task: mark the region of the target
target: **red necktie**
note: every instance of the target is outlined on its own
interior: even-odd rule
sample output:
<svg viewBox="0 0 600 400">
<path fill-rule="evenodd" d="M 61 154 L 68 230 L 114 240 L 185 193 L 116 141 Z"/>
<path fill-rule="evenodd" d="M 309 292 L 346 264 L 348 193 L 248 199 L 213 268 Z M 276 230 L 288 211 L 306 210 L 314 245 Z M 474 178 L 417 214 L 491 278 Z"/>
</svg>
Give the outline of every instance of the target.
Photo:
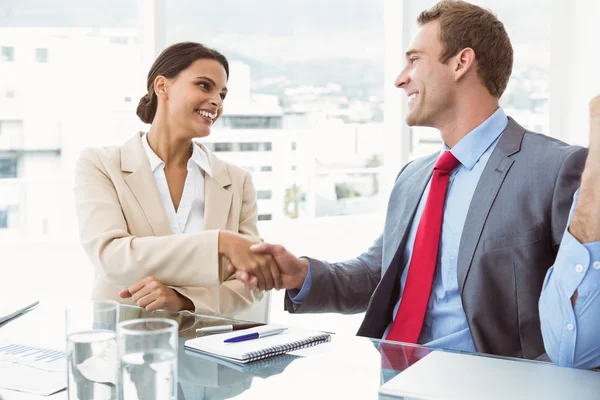
<svg viewBox="0 0 600 400">
<path fill-rule="evenodd" d="M 454 157 L 450 151 L 445 151 L 435 165 L 426 204 L 417 231 L 405 286 L 399 308 L 386 339 L 396 341 L 412 343 L 418 343 L 430 295 L 438 254 L 443 213 L 445 198 L 451 171 L 459 165 L 459 161 Z"/>
</svg>

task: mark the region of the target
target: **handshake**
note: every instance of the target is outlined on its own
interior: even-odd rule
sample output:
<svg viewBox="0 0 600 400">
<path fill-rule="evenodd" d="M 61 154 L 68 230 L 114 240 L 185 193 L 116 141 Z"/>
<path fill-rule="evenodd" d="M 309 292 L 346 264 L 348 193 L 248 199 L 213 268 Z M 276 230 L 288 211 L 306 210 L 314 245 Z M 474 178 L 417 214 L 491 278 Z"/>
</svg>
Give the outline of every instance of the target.
<svg viewBox="0 0 600 400">
<path fill-rule="evenodd" d="M 231 232 L 221 231 L 219 235 L 219 253 L 229 259 L 228 271 L 235 274 L 236 278 L 242 282 L 248 290 L 295 289 L 301 289 L 308 271 L 308 260 L 298 258 L 286 250 L 283 246 L 253 241 L 246 236 Z"/>
</svg>

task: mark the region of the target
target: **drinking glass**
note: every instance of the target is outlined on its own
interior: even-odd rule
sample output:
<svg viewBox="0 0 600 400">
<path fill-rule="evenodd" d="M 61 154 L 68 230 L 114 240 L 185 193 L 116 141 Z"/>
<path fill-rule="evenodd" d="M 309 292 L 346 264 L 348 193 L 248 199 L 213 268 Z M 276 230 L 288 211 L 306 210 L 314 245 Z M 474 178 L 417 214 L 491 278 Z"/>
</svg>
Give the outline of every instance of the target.
<svg viewBox="0 0 600 400">
<path fill-rule="evenodd" d="M 65 326 L 66 330 L 68 399 L 73 400 L 117 400 L 118 386 L 118 353 L 116 337 L 116 332 L 119 315 L 119 305 L 116 301 L 90 300 L 84 300 L 68 305 L 65 311 Z"/>
<path fill-rule="evenodd" d="M 177 395 L 177 361 L 178 339 L 178 323 L 174 320 L 163 318 L 150 318 L 120 322 L 118 332 L 118 344 L 120 365 L 121 395 L 121 400 L 175 400 Z"/>
</svg>

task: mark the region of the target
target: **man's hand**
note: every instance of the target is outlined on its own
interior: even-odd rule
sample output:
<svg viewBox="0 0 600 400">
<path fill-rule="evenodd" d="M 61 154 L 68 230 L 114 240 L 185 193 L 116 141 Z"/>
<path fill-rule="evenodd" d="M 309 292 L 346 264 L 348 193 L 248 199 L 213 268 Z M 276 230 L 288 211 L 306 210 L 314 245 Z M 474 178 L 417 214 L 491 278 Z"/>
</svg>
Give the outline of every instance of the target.
<svg viewBox="0 0 600 400">
<path fill-rule="evenodd" d="M 142 280 L 135 283 L 128 288 L 120 292 L 119 295 L 122 299 L 131 297 L 134 302 L 139 306 L 149 311 L 154 311 L 158 309 L 162 309 L 172 313 L 184 310 L 194 311 L 195 307 L 191 300 L 185 297 L 173 289 L 163 284 L 150 275 Z"/>
<path fill-rule="evenodd" d="M 590 150 L 596 150 L 597 153 L 600 152 L 600 95 L 592 99 L 590 103 Z"/>
<path fill-rule="evenodd" d="M 260 243 L 252 246 L 250 249 L 254 254 L 268 255 L 272 256 L 277 265 L 281 275 L 282 288 L 287 289 L 301 289 L 306 277 L 308 270 L 308 262 L 306 259 L 298 258 L 286 250 L 283 246 L 264 243 Z M 241 281 L 250 289 L 254 289 L 258 284 L 259 279 L 250 272 L 237 270 L 236 274 L 236 278 Z M 231 265 L 229 270 L 232 271 Z"/>
<path fill-rule="evenodd" d="M 250 251 L 250 247 L 257 242 L 239 234 L 222 230 L 219 234 L 219 254 L 223 255 L 230 260 L 230 264 L 228 268 L 230 272 L 237 271 L 246 273 L 256 277 L 256 284 L 252 289 L 265 290 L 270 290 L 274 288 L 278 290 L 282 287 L 280 272 L 276 264 L 271 255 L 266 253 L 263 254 Z"/>
<path fill-rule="evenodd" d="M 581 179 L 581 184 L 579 194 L 579 198 L 569 229 L 570 233 L 581 243 L 587 243 L 600 241 L 600 96 L 597 96 L 590 101 L 590 142 L 589 151 L 585 167 Z"/>
<path fill-rule="evenodd" d="M 587 243 L 600 241 L 600 95 L 593 98 L 590 102 L 589 110 L 590 114 L 590 142 L 588 155 L 585 168 L 582 175 L 578 201 L 569 227 L 569 231 L 573 237 L 582 243 Z M 578 291 L 576 291 L 571 298 L 572 305 L 574 308 L 578 298 Z"/>
</svg>

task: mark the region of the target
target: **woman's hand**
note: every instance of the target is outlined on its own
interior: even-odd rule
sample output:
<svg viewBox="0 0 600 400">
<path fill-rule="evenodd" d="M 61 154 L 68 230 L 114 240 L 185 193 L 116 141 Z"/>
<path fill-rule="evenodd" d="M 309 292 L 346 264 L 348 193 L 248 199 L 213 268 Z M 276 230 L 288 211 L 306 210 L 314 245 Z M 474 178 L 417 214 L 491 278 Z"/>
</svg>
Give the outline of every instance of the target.
<svg viewBox="0 0 600 400">
<path fill-rule="evenodd" d="M 258 242 L 236 233 L 225 231 L 220 231 L 219 236 L 219 253 L 229 259 L 231 264 L 236 270 L 245 272 L 257 277 L 257 289 L 262 290 L 270 290 L 274 288 L 278 290 L 282 287 L 280 270 L 270 254 L 259 254 L 251 251 L 250 247 Z"/>
<path fill-rule="evenodd" d="M 154 311 L 158 309 L 162 309 L 172 313 L 184 310 L 194 311 L 195 307 L 191 300 L 177 292 L 177 291 L 165 285 L 151 276 L 149 276 L 131 285 L 128 289 L 123 290 L 118 294 L 122 298 L 131 298 L 140 307 L 150 311 Z"/>
</svg>

